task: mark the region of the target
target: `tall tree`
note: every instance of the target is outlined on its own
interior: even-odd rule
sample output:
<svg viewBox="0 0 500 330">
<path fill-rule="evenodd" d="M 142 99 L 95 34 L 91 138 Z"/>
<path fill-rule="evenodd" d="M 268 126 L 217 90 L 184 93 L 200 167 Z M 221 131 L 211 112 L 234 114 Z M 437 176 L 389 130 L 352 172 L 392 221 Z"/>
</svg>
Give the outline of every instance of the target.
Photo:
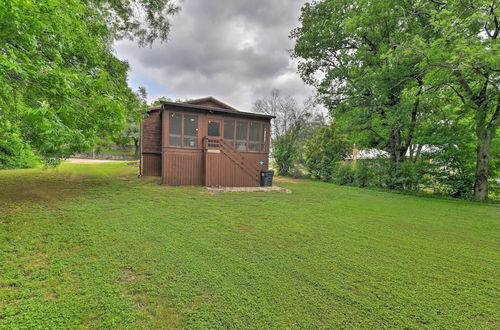
<svg viewBox="0 0 500 330">
<path fill-rule="evenodd" d="M 126 37 L 134 39 L 143 44 L 152 42 L 155 38 L 166 39 L 169 27 L 168 18 L 176 11 L 169 0 L 126 1 L 50 0 L 39 1 L 31 0 L 0 0 L 0 123 L 0 136 L 6 136 L 6 127 L 13 133 L 8 136 L 21 140 L 18 144 L 32 150 L 49 162 L 55 161 L 92 146 L 100 138 L 109 137 L 124 128 L 127 115 L 137 104 L 137 98 L 127 85 L 128 64 L 115 58 L 112 46 L 115 40 Z M 16 152 L 3 150 L 15 157 Z"/>
<path fill-rule="evenodd" d="M 117 135 L 112 138 L 113 142 L 119 146 L 124 147 L 128 145 L 132 142 L 134 145 L 135 150 L 134 155 L 136 160 L 140 158 L 141 139 L 140 141 L 140 126 L 148 107 L 147 98 L 147 93 L 145 87 L 139 87 L 136 94 L 138 102 L 137 101 L 137 106 L 131 109 L 130 110 L 127 115 L 127 120 L 125 129 Z"/>
<path fill-rule="evenodd" d="M 490 0 L 477 0 L 473 1 L 453 0 L 446 1 L 433 1 L 433 8 L 425 13 L 429 16 L 429 23 L 426 29 L 434 35 L 430 42 L 424 41 L 420 35 L 413 35 L 405 44 L 408 53 L 418 52 L 424 56 L 422 66 L 426 66 L 428 71 L 425 83 L 434 86 L 444 86 L 451 90 L 462 104 L 464 114 L 473 118 L 476 141 L 476 167 L 475 172 L 474 195 L 476 199 L 483 200 L 488 197 L 488 178 L 491 173 L 490 163 L 492 142 L 496 138 L 497 130 L 500 125 L 500 47 L 498 41 L 500 31 L 499 2 Z"/>
<path fill-rule="evenodd" d="M 362 141 L 357 141 L 369 147 L 376 147 L 387 151 L 395 163 L 403 162 L 406 154 L 412 143 L 419 119 L 423 110 L 420 103 L 423 91 L 422 71 L 418 64 L 420 60 L 420 55 L 400 57 L 397 45 L 405 41 L 411 31 L 419 30 L 421 25 L 426 24 L 426 18 L 415 15 L 401 23 L 404 18 L 416 8 L 394 5 L 393 1 L 339 0 L 329 0 L 305 5 L 302 9 L 301 26 L 291 32 L 291 37 L 297 39 L 293 54 L 300 59 L 299 71 L 304 81 L 316 87 L 320 98 L 336 119 L 347 118 L 348 128 L 361 134 Z"/>
<path fill-rule="evenodd" d="M 278 167 L 278 173 L 281 175 L 289 175 L 293 170 L 296 162 L 301 159 L 301 151 L 307 137 L 311 136 L 313 127 L 325 124 L 326 119 L 311 99 L 306 100 L 302 106 L 291 96 L 283 96 L 279 90 L 275 89 L 267 96 L 254 102 L 254 111 L 275 116 L 272 122 L 272 147 L 271 154 Z"/>
<path fill-rule="evenodd" d="M 275 136 L 280 136 L 284 135 L 300 123 L 304 126 L 308 123 L 312 124 L 317 123 L 317 125 L 324 125 L 327 120 L 323 114 L 317 107 L 314 101 L 311 98 L 307 99 L 301 106 L 294 97 L 282 95 L 281 91 L 277 89 L 273 89 L 269 95 L 255 101 L 253 107 L 254 111 L 257 112 L 275 116 L 276 118 L 272 120 L 272 134 Z"/>
<path fill-rule="evenodd" d="M 305 5 L 302 10 L 300 27 L 291 32 L 291 36 L 297 40 L 293 54 L 300 59 L 299 71 L 304 81 L 315 86 L 319 95 L 337 120 L 358 133 L 366 146 L 378 147 L 389 152 L 394 163 L 402 162 L 413 144 L 422 123 L 429 119 L 429 104 L 447 88 L 451 89 L 462 102 L 464 110 L 473 114 L 477 142 L 476 153 L 475 198 L 484 200 L 488 194 L 488 179 L 490 147 L 500 121 L 499 106 L 498 76 L 500 59 L 497 38 L 499 31 L 496 1 L 479 0 L 475 1 L 454 0 L 440 1 L 424 1 L 410 0 L 398 2 L 386 0 L 374 1 L 364 0 L 326 0 Z"/>
</svg>

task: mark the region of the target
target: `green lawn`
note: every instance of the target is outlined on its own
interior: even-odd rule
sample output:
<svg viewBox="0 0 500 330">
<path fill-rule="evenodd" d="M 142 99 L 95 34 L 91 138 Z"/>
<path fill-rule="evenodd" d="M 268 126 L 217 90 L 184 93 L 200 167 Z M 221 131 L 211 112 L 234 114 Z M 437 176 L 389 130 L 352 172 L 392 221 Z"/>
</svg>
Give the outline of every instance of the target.
<svg viewBox="0 0 500 330">
<path fill-rule="evenodd" d="M 208 193 L 203 187 L 166 187 L 135 176 L 137 168 L 116 162 L 99 164 L 65 164 L 55 170 L 26 170 L 0 171 L 0 328 L 115 328 L 330 328 L 334 327 L 393 328 L 500 328 L 500 207 L 457 200 L 444 200 L 373 191 L 308 181 L 280 182 L 280 186 L 293 190 L 293 194 L 269 193 Z"/>
</svg>

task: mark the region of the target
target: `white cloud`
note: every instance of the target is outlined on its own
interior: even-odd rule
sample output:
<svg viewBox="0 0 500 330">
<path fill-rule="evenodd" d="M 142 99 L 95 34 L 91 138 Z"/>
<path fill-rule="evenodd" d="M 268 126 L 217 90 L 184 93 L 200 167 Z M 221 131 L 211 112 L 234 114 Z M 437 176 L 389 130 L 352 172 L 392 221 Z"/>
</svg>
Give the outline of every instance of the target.
<svg viewBox="0 0 500 330">
<path fill-rule="evenodd" d="M 163 96 L 180 99 L 201 97 L 210 95 L 243 110 L 251 110 L 253 101 L 266 95 L 274 88 L 280 89 L 283 94 L 289 94 L 301 101 L 312 94 L 312 89 L 304 85 L 296 71 L 296 63 L 289 57 L 288 50 L 293 47 L 293 42 L 288 37 L 290 31 L 297 25 L 301 7 L 305 1 L 291 0 L 256 0 L 252 1 L 242 0 L 227 1 L 223 0 L 185 0 L 182 5 L 182 10 L 172 21 L 173 25 L 168 43 L 156 43 L 150 48 L 141 48 L 129 41 L 121 41 L 116 44 L 116 50 L 118 57 L 129 62 L 131 68 L 129 84 L 135 89 L 139 86 L 146 87 L 151 101 Z"/>
</svg>

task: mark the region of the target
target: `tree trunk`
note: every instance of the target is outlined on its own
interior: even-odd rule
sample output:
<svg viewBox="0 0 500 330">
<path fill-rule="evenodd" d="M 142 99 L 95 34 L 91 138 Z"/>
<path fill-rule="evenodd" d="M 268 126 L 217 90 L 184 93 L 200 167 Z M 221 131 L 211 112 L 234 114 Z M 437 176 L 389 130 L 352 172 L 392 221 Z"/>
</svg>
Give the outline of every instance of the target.
<svg viewBox="0 0 500 330">
<path fill-rule="evenodd" d="M 486 200 L 488 197 L 488 189 L 489 161 L 491 145 L 492 140 L 496 133 L 496 130 L 500 122 L 500 96 L 497 101 L 497 105 L 494 113 L 489 122 L 486 120 L 487 116 L 486 106 L 487 106 L 486 98 L 483 97 L 476 100 L 478 108 L 476 118 L 476 135 L 477 139 L 476 156 L 476 167 L 474 189 L 474 198 L 478 200 Z"/>
<path fill-rule="evenodd" d="M 140 139 L 133 138 L 135 149 L 135 159 L 140 159 Z"/>
<path fill-rule="evenodd" d="M 477 134 L 477 138 L 478 138 L 476 151 L 477 155 L 476 160 L 476 170 L 475 174 L 474 195 L 475 199 L 484 200 L 488 198 L 488 173 L 490 150 L 492 138 L 492 134 L 491 130 L 487 129 L 478 129 Z"/>
<path fill-rule="evenodd" d="M 402 149 L 401 144 L 401 131 L 399 127 L 395 127 L 397 128 L 393 128 L 390 134 L 389 139 L 389 148 L 390 158 L 391 162 L 396 163 L 400 163 L 404 161 L 404 157 L 406 153 L 407 149 L 407 148 L 403 147 Z"/>
</svg>

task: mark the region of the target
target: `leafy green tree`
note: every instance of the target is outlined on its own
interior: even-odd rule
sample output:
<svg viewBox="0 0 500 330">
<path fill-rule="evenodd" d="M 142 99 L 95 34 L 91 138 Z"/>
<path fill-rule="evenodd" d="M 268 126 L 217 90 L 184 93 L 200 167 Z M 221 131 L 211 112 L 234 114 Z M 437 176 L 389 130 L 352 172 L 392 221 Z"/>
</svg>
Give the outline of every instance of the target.
<svg viewBox="0 0 500 330">
<path fill-rule="evenodd" d="M 0 120 L 0 169 L 17 168 L 28 168 L 36 165 L 36 159 L 29 146 L 25 144 L 20 135 L 18 130 L 9 123 L 11 122 Z"/>
<path fill-rule="evenodd" d="M 332 181 L 339 167 L 339 163 L 349 155 L 352 151 L 352 144 L 348 139 L 346 135 L 339 132 L 338 127 L 334 124 L 329 124 L 331 125 L 319 127 L 313 137 L 307 141 L 304 147 L 304 158 L 306 167 L 312 177 L 320 179 L 324 181 Z"/>
<path fill-rule="evenodd" d="M 122 147 L 126 146 L 133 142 L 135 150 L 134 154 L 136 159 L 140 159 L 140 128 L 141 122 L 148 107 L 147 98 L 147 93 L 145 87 L 139 87 L 138 92 L 136 93 L 138 102 L 137 103 L 137 107 L 132 109 L 127 116 L 127 123 L 125 129 L 118 135 L 113 138 L 114 143 Z"/>
<path fill-rule="evenodd" d="M 128 64 L 116 58 L 111 47 L 115 40 L 125 37 L 135 39 L 142 43 L 148 43 L 157 38 L 166 39 L 168 31 L 167 17 L 175 11 L 168 0 L 130 1 L 43 0 L 0 0 L 0 120 L 7 123 L 10 130 L 16 134 L 24 146 L 44 158 L 46 162 L 53 163 L 74 153 L 91 148 L 99 139 L 108 138 L 121 131 L 126 124 L 127 114 L 137 106 L 137 98 L 127 85 Z M 16 151 L 10 150 L 11 157 L 16 157 Z M 144 21 L 142 13 L 146 13 Z"/>
<path fill-rule="evenodd" d="M 155 40 L 166 41 L 168 38 L 170 30 L 170 17 L 178 12 L 180 8 L 177 1 L 169 0 L 82 0 L 83 4 L 97 11 L 108 27 L 108 31 L 112 33 L 108 35 L 114 39 L 121 39 L 125 38 L 135 40 L 141 45 L 151 45 Z"/>
<path fill-rule="evenodd" d="M 422 80 L 423 73 L 419 65 L 420 55 L 403 57 L 399 56 L 400 50 L 395 46 L 405 41 L 410 32 L 421 29 L 421 25 L 425 24 L 425 18 L 407 14 L 417 9 L 410 4 L 394 5 L 393 1 L 343 0 L 331 0 L 306 4 L 302 9 L 301 26 L 290 33 L 296 40 L 294 55 L 300 59 L 299 71 L 304 81 L 316 87 L 319 96 L 337 122 L 355 134 L 358 144 L 367 147 L 373 147 L 388 151 L 393 162 L 404 162 L 406 154 L 412 143 L 422 111 L 421 99 L 424 88 Z M 401 24 L 404 18 L 405 24 Z"/>
<path fill-rule="evenodd" d="M 315 127 L 325 124 L 326 119 L 311 99 L 306 100 L 301 106 L 292 96 L 283 96 L 279 90 L 275 89 L 267 96 L 254 102 L 254 111 L 275 116 L 271 123 L 271 132 L 272 136 L 271 143 L 271 154 L 278 167 L 278 173 L 281 175 L 289 175 L 295 168 L 295 164 L 301 160 L 302 150 L 306 139 L 310 137 Z"/>
<path fill-rule="evenodd" d="M 298 138 L 300 130 L 300 124 L 294 127 L 289 129 L 285 134 L 272 138 L 272 147 L 271 154 L 274 160 L 277 165 L 278 174 L 283 176 L 288 175 L 291 173 L 295 166 L 295 163 L 300 160 L 300 153 L 298 143 Z"/>
<path fill-rule="evenodd" d="M 500 92 L 499 87 L 500 73 L 500 47 L 498 41 L 500 30 L 499 3 L 495 1 L 478 0 L 472 1 L 450 0 L 445 2 L 433 1 L 433 8 L 424 13 L 430 17 L 426 30 L 434 35 L 430 42 L 426 40 L 419 34 L 412 35 L 403 47 L 408 50 L 406 54 L 418 52 L 424 59 L 421 66 L 425 66 L 428 72 L 425 79 L 425 84 L 432 86 L 444 86 L 455 93 L 456 98 L 462 103 L 461 109 L 464 115 L 472 118 L 476 144 L 474 195 L 476 199 L 483 200 L 488 197 L 488 178 L 494 172 L 490 165 L 491 147 L 497 137 L 497 130 L 500 125 Z"/>
<path fill-rule="evenodd" d="M 490 174 L 490 152 L 500 121 L 498 76 L 500 60 L 497 38 L 499 33 L 498 4 L 494 1 L 479 0 L 475 1 L 450 0 L 446 1 L 412 1 L 326 0 L 307 4 L 302 8 L 301 26 L 293 31 L 291 36 L 297 40 L 293 54 L 300 59 L 299 71 L 304 81 L 316 87 L 318 94 L 337 122 L 356 133 L 358 142 L 362 146 L 379 148 L 388 151 L 392 162 L 397 163 L 405 161 L 421 131 L 421 126 L 432 117 L 432 108 L 428 106 L 438 99 L 449 95 L 448 88 L 463 105 L 450 110 L 463 114 L 472 121 L 476 144 L 474 196 L 478 199 L 485 199 L 488 194 L 488 178 Z"/>
</svg>

